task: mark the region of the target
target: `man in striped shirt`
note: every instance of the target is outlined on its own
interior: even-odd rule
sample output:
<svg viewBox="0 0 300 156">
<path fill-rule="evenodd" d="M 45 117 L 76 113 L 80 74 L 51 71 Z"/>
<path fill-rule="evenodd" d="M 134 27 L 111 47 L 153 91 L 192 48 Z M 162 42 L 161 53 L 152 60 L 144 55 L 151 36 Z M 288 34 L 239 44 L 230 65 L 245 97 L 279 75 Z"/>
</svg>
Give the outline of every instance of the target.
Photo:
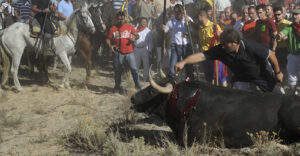
<svg viewBox="0 0 300 156">
<path fill-rule="evenodd" d="M 19 0 L 19 1 L 13 4 L 13 5 L 15 9 L 15 15 L 17 18 L 18 22 L 24 22 L 28 20 L 30 16 L 31 8 L 31 2 L 28 0 Z"/>
<path fill-rule="evenodd" d="M 122 6 L 125 1 L 126 0 L 112 0 L 112 4 L 115 12 L 117 12 L 121 11 L 121 8 Z"/>
</svg>

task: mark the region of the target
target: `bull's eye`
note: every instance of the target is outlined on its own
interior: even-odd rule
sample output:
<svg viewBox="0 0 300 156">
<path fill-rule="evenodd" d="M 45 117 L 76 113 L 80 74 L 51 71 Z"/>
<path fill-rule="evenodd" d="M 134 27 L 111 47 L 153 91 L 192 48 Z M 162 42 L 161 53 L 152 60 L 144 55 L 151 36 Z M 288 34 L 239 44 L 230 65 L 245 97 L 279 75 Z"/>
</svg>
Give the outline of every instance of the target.
<svg viewBox="0 0 300 156">
<path fill-rule="evenodd" d="M 151 89 L 150 90 L 150 95 L 154 95 L 156 93 L 155 90 Z"/>
</svg>

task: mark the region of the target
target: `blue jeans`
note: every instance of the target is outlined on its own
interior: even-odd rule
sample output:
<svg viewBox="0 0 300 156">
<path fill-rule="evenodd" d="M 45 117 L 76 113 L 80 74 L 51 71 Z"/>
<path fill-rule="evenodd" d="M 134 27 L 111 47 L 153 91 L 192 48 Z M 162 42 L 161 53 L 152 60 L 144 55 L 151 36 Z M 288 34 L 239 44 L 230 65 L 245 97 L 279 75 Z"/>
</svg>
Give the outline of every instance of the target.
<svg viewBox="0 0 300 156">
<path fill-rule="evenodd" d="M 187 57 L 192 54 L 192 49 L 191 44 L 183 45 L 178 45 L 173 43 L 171 46 L 171 53 L 170 70 L 170 76 L 173 78 L 175 78 L 175 71 L 174 67 L 177 62 L 177 61 L 181 61 L 181 60 L 186 58 Z M 186 65 L 185 68 L 186 76 L 193 80 L 194 78 L 193 71 L 194 73 L 193 65 Z"/>
<path fill-rule="evenodd" d="M 133 51 L 132 53 L 124 54 L 123 54 L 119 52 L 114 55 L 114 66 L 115 76 L 114 74 L 115 80 L 115 88 L 119 89 L 120 87 L 121 89 L 121 83 L 122 67 L 124 60 L 128 62 L 127 63 L 129 66 L 131 70 L 131 72 L 135 85 L 136 88 L 140 89 L 141 87 L 140 81 L 137 68 L 136 63 L 135 57 Z"/>
</svg>

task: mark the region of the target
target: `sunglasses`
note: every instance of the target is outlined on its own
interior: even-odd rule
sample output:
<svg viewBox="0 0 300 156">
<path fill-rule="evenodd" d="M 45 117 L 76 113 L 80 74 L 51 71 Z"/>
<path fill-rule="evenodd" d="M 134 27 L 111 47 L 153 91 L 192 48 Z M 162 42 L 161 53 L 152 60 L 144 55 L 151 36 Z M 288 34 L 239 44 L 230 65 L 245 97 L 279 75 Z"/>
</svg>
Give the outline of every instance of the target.
<svg viewBox="0 0 300 156">
<path fill-rule="evenodd" d="M 275 16 L 280 16 L 282 14 L 275 14 Z"/>
</svg>

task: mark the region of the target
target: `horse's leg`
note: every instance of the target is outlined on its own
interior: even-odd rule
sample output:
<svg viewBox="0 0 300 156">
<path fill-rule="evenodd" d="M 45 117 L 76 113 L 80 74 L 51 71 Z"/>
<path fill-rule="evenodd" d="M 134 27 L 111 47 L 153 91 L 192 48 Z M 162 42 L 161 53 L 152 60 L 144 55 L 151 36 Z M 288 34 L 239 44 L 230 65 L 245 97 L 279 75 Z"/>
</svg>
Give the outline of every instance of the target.
<svg viewBox="0 0 300 156">
<path fill-rule="evenodd" d="M 56 56 L 54 56 L 53 66 L 53 70 L 56 70 L 57 69 L 58 57 Z"/>
<path fill-rule="evenodd" d="M 64 88 L 70 88 L 69 81 L 69 77 L 71 70 L 71 65 L 69 60 L 66 54 L 67 53 L 61 52 L 59 55 L 60 58 L 64 65 L 65 65 L 64 76 L 62 80 L 62 84 L 60 85 L 59 86 L 59 87 Z"/>
<path fill-rule="evenodd" d="M 18 78 L 18 69 L 20 64 L 21 56 L 22 55 L 14 55 L 16 56 L 12 58 L 12 63 L 11 72 L 13 75 L 14 84 L 16 88 L 17 91 L 23 91 L 23 89 L 20 84 Z"/>
<path fill-rule="evenodd" d="M 91 62 L 89 59 L 91 56 L 86 54 L 84 50 L 82 49 L 77 49 L 77 51 L 80 56 L 84 61 L 85 62 L 86 74 L 86 82 L 88 82 L 90 78 L 91 74 L 91 69 L 89 68 L 93 65 L 88 65 L 92 63 Z"/>
<path fill-rule="evenodd" d="M 43 63 L 42 61 L 43 68 L 42 68 L 44 72 L 45 80 L 44 82 L 47 82 L 45 83 L 49 82 L 48 67 L 48 57 L 47 56 L 43 56 Z"/>
</svg>

